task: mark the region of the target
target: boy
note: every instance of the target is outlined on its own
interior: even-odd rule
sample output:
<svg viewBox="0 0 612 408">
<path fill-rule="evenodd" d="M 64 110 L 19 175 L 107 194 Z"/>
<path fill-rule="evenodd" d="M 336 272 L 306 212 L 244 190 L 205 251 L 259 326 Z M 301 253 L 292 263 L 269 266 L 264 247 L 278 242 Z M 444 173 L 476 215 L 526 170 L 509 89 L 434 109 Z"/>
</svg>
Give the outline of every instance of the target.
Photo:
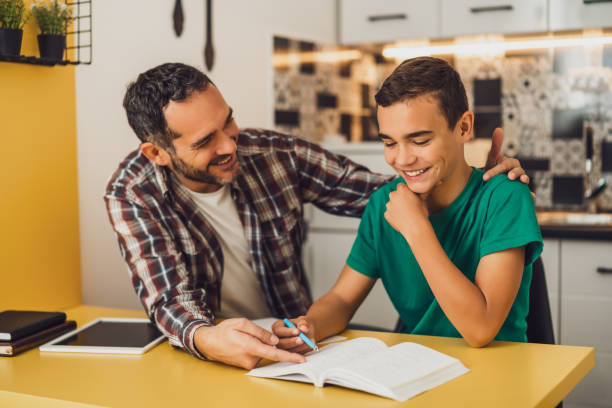
<svg viewBox="0 0 612 408">
<path fill-rule="evenodd" d="M 469 167 L 464 158 L 463 144 L 472 138 L 474 115 L 468 109 L 466 93 L 458 73 L 446 61 L 428 56 L 406 60 L 386 79 L 377 95 L 379 129 L 386 161 L 400 176 L 372 194 L 361 221 L 359 230 L 346 264 L 337 282 L 331 290 L 312 305 L 305 316 L 294 319 L 294 323 L 308 336 L 318 340 L 342 331 L 379 277 L 382 281 L 408 333 L 456 337 L 462 336 L 471 347 L 482 347 L 494 340 L 525 342 L 531 266 L 542 250 L 542 240 L 531 196 L 526 185 L 510 181 L 506 175 L 499 175 L 485 183 L 480 170 Z M 276 322 L 272 329 L 281 339 L 278 346 L 293 351 L 302 352 L 310 350 L 297 335 L 297 329 L 286 328 L 281 322 Z"/>
</svg>

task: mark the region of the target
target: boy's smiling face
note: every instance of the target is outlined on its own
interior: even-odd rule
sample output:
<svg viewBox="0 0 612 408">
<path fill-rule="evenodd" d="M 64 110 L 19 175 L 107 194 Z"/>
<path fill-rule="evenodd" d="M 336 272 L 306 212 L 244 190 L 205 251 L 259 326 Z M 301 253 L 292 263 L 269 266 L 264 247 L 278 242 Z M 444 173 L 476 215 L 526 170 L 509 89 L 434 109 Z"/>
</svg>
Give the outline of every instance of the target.
<svg viewBox="0 0 612 408">
<path fill-rule="evenodd" d="M 397 102 L 385 107 L 378 106 L 377 114 L 379 126 L 379 137 L 384 143 L 385 160 L 406 182 L 411 191 L 418 194 L 431 193 L 437 185 L 442 185 L 448 182 L 458 165 L 464 164 L 463 144 L 471 138 L 472 132 L 473 114 L 469 111 L 464 113 L 459 119 L 453 130 L 449 129 L 448 122 L 440 110 L 437 98 L 431 93 Z"/>
</svg>

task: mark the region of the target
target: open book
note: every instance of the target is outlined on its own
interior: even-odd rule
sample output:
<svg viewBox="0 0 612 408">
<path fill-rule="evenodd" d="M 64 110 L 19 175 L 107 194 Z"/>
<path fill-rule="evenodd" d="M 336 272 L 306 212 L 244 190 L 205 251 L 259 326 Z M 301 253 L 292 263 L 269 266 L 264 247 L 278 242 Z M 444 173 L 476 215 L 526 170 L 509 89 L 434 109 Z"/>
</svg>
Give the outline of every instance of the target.
<svg viewBox="0 0 612 408">
<path fill-rule="evenodd" d="M 406 342 L 389 347 L 382 341 L 374 338 L 364 337 L 326 346 L 318 352 L 313 352 L 307 355 L 307 363 L 293 363 L 279 362 L 251 370 L 246 374 L 251 376 L 308 382 L 320 387 L 327 383 L 355 389 L 397 400 L 404 401 L 414 396 L 444 383 L 469 371 L 459 360 L 416 343 Z"/>
</svg>

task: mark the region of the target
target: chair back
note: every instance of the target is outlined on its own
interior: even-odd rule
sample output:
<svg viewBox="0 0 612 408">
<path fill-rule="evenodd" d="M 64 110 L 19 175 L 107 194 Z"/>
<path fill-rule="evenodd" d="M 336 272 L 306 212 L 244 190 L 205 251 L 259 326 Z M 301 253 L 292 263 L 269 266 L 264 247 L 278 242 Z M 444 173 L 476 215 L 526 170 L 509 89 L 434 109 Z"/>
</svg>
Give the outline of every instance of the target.
<svg viewBox="0 0 612 408">
<path fill-rule="evenodd" d="M 539 258 L 532 264 L 532 278 L 529 296 L 529 312 L 526 318 L 527 326 L 527 336 L 528 342 L 532 343 L 555 344 L 554 334 L 545 274 L 542 260 Z"/>
</svg>

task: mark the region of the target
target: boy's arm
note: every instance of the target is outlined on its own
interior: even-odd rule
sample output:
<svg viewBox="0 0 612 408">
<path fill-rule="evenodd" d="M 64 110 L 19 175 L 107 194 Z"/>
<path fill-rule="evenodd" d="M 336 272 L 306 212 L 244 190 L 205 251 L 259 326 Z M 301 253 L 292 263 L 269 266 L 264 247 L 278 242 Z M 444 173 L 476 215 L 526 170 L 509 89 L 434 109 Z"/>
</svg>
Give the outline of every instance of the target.
<svg viewBox="0 0 612 408">
<path fill-rule="evenodd" d="M 337 281 L 330 291 L 317 300 L 309 309 L 306 315 L 292 320 L 299 330 L 316 342 L 342 331 L 346 326 L 375 283 L 375 279 L 366 276 L 345 265 Z M 285 327 L 282 321 L 276 321 L 272 327 L 273 331 L 280 339 L 276 346 L 294 352 L 306 352 L 311 351 L 298 336 L 298 330 Z"/>
<path fill-rule="evenodd" d="M 489 254 L 481 258 L 476 272 L 475 281 L 471 282 L 450 260 L 441 246 L 432 228 L 430 232 L 421 235 L 419 239 L 412 239 L 409 243 L 428 283 L 441 308 L 454 326 L 471 347 L 484 347 L 494 339 L 506 319 L 518 292 L 522 278 L 525 256 L 525 247 L 519 247 Z"/>
<path fill-rule="evenodd" d="M 407 241 L 433 293 L 444 312 L 451 322 L 469 344 L 474 347 L 483 347 L 492 341 L 505 321 L 517 294 L 521 282 L 525 259 L 525 248 L 522 246 L 492 253 L 481 258 L 476 273 L 475 282 L 471 282 L 450 260 L 443 249 L 427 216 L 427 209 L 423 201 L 403 184 L 398 184 L 397 190 L 390 194 L 385 217 L 392 227 L 399 231 Z"/>
</svg>

